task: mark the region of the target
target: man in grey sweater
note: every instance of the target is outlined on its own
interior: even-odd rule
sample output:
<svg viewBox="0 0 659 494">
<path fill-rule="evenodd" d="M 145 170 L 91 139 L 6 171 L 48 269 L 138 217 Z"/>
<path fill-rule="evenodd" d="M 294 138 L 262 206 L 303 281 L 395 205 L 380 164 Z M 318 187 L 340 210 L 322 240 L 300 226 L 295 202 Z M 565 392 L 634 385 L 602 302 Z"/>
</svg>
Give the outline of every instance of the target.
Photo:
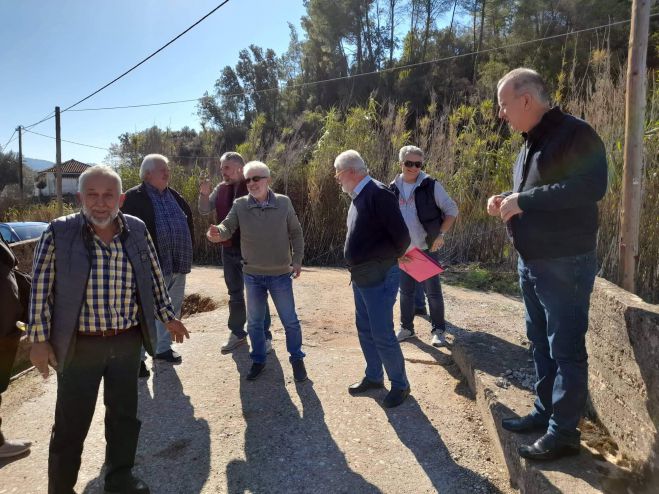
<svg viewBox="0 0 659 494">
<path fill-rule="evenodd" d="M 266 360 L 266 346 L 264 328 L 268 292 L 272 298 L 286 333 L 286 341 L 295 380 L 299 382 L 306 380 L 307 375 L 303 360 L 301 326 L 295 310 L 292 280 L 300 276 L 304 249 L 302 229 L 291 202 L 287 196 L 273 193 L 269 188 L 271 170 L 263 163 L 255 161 L 246 164 L 243 171 L 249 195 L 237 198 L 226 218 L 217 226 L 211 224 L 206 237 L 215 243 L 227 240 L 239 229 L 247 303 L 247 329 L 252 345 L 251 354 L 253 364 L 247 376 L 247 380 L 255 380 L 264 369 Z"/>
</svg>

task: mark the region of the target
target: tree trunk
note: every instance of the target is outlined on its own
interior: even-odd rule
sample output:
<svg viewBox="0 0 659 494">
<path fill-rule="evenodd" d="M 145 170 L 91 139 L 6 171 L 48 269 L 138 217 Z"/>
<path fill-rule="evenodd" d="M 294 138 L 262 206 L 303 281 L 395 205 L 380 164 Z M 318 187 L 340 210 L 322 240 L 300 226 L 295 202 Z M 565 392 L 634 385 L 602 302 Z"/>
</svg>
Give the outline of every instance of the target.
<svg viewBox="0 0 659 494">
<path fill-rule="evenodd" d="M 485 10 L 486 6 L 486 0 L 482 0 L 481 12 L 480 23 L 480 28 L 478 46 L 477 44 L 476 52 L 480 51 L 482 47 L 483 36 L 484 30 Z M 472 79 L 472 83 L 476 83 L 477 66 L 478 52 L 474 56 L 473 75 Z"/>
</svg>

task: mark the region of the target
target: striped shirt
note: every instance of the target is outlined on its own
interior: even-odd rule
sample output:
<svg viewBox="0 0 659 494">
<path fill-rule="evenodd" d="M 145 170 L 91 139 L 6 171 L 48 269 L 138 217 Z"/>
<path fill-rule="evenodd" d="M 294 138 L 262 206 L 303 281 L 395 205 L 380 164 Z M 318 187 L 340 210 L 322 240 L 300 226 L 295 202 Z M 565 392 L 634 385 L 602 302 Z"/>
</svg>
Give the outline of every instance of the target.
<svg viewBox="0 0 659 494">
<path fill-rule="evenodd" d="M 93 247 L 90 251 L 91 266 L 83 302 L 78 320 L 78 332 L 89 334 L 103 331 L 125 329 L 139 324 L 137 293 L 133 269 L 120 237 L 125 225 L 119 215 L 119 230 L 109 244 L 105 244 L 96 234 L 85 218 L 85 227 L 89 229 L 93 239 Z M 45 230 L 35 251 L 29 316 L 28 337 L 31 342 L 41 342 L 49 340 L 54 297 L 53 293 L 56 249 L 51 225 Z M 161 273 L 155 248 L 148 232 L 146 232 L 147 241 L 151 263 L 151 273 L 155 312 L 155 316 L 164 323 L 173 320 L 175 316 L 163 277 Z"/>
</svg>

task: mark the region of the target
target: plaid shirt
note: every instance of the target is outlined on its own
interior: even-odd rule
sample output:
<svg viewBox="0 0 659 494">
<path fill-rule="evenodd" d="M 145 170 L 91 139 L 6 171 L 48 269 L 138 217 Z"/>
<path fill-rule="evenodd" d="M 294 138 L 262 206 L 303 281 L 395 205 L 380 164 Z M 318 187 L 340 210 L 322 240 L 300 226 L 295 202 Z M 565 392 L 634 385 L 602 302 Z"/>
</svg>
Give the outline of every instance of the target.
<svg viewBox="0 0 659 494">
<path fill-rule="evenodd" d="M 78 323 L 78 333 L 92 333 L 109 330 L 125 329 L 139 324 L 136 283 L 132 267 L 119 236 L 125 227 L 119 216 L 119 230 L 108 246 L 97 236 L 85 218 L 85 227 L 89 229 L 93 237 L 93 248 L 91 252 L 91 266 L 86 288 L 86 294 L 80 312 Z M 55 271 L 55 258 L 56 252 L 52 227 L 50 225 L 43 233 L 35 252 L 28 330 L 28 339 L 33 342 L 48 341 L 54 299 L 53 290 Z M 147 231 L 146 234 L 151 263 L 151 272 L 155 312 L 155 316 L 164 323 L 175 319 L 168 292 L 161 273 L 155 248 Z"/>
<path fill-rule="evenodd" d="M 175 273 L 186 274 L 191 272 L 193 252 L 191 236 L 187 221 L 187 217 L 167 187 L 162 193 L 151 185 L 145 182 L 145 186 L 152 203 L 154 211 L 159 260 L 162 272 L 165 276 Z"/>
</svg>

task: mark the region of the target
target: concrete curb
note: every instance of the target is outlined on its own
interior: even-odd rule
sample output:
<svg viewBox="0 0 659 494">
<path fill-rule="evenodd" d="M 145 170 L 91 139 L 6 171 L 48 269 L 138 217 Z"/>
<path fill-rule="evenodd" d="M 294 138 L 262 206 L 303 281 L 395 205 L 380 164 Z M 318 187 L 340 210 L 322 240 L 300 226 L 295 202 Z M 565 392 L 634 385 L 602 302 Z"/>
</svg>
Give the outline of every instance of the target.
<svg viewBox="0 0 659 494">
<path fill-rule="evenodd" d="M 493 334 L 455 329 L 452 350 L 453 358 L 473 391 L 484 422 L 503 464 L 507 466 L 512 486 L 520 490 L 521 494 L 573 493 L 586 494 L 604 492 L 609 493 L 626 492 L 629 485 L 626 472 L 605 460 L 601 455 L 593 454 L 583 444 L 587 439 L 582 435 L 582 451 L 579 456 L 548 462 L 530 462 L 519 457 L 517 450 L 520 445 L 534 442 L 542 434 L 513 434 L 501 428 L 501 420 L 507 417 L 524 415 L 530 411 L 533 400 L 533 393 L 512 380 L 501 380 L 507 369 L 529 366 L 527 349 L 510 340 L 510 333 Z"/>
</svg>

